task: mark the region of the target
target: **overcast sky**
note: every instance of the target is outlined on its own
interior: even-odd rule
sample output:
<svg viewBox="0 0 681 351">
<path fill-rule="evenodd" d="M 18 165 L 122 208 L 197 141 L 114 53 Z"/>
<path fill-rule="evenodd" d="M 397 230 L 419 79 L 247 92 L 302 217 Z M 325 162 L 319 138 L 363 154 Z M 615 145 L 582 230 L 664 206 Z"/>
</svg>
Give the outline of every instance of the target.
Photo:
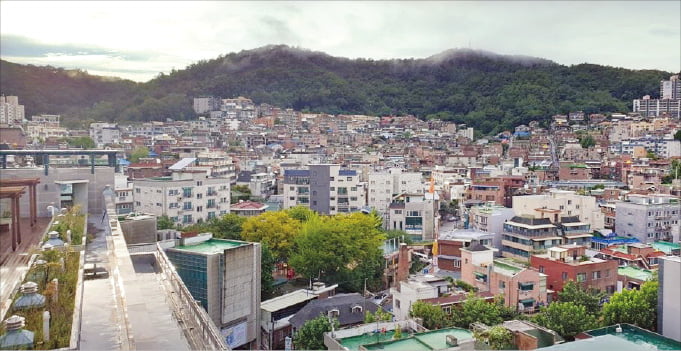
<svg viewBox="0 0 681 351">
<path fill-rule="evenodd" d="M 591 1 L 468 2 L 458 1 L 424 2 L 283 2 L 194 2 L 80 1 L 72 2 L 0 1 L 1 57 L 12 62 L 85 69 L 92 74 L 117 76 L 144 82 L 160 73 L 182 68 L 201 59 L 210 59 L 222 54 L 251 49 L 270 44 L 285 44 L 350 58 L 424 58 L 452 48 L 474 48 L 500 53 L 542 57 L 566 65 L 586 62 L 635 69 L 660 69 L 675 72 L 681 71 L 681 1 Z"/>
</svg>

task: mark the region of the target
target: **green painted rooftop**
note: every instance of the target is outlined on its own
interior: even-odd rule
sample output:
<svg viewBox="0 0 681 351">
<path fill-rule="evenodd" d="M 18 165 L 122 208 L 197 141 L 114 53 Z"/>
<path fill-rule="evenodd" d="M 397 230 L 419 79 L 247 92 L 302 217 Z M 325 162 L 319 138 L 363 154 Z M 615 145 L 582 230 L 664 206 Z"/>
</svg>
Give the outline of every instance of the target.
<svg viewBox="0 0 681 351">
<path fill-rule="evenodd" d="M 679 249 L 681 248 L 681 244 L 677 243 L 673 243 L 661 241 L 657 241 L 651 244 L 654 249 L 665 252 L 667 254 L 671 254 L 672 250 Z"/>
<path fill-rule="evenodd" d="M 246 243 L 237 241 L 214 239 L 210 239 L 206 241 L 198 244 L 192 245 L 183 245 L 174 247 L 175 249 L 194 252 L 210 254 L 215 254 L 224 252 L 225 249 L 229 249 L 244 245 Z"/>
<path fill-rule="evenodd" d="M 450 328 L 446 329 L 436 330 L 410 335 L 404 333 L 402 338 L 398 340 L 391 340 L 395 332 L 391 330 L 383 334 L 370 333 L 341 339 L 340 344 L 351 351 L 357 351 L 362 344 L 368 350 L 389 350 L 393 351 L 410 350 L 419 351 L 442 350 L 450 348 L 446 341 L 446 335 L 453 335 L 460 341 L 472 339 L 473 335 L 471 331 L 459 328 Z"/>
<path fill-rule="evenodd" d="M 494 266 L 508 271 L 516 273 L 522 271 L 523 268 L 518 267 L 515 265 L 510 264 L 507 262 L 500 260 L 502 259 L 497 259 L 495 260 L 494 261 Z"/>
<path fill-rule="evenodd" d="M 618 267 L 618 275 L 622 275 L 639 280 L 646 281 L 652 279 L 653 275 L 652 271 L 639 268 L 635 267 L 628 266 L 626 267 Z"/>
<path fill-rule="evenodd" d="M 617 325 L 615 325 L 587 331 L 585 333 L 594 337 L 603 336 L 614 336 L 625 340 L 632 344 L 637 345 L 639 349 L 646 350 L 657 348 L 659 350 L 681 350 L 681 342 L 676 341 L 658 334 L 632 325 L 622 323 L 620 325 L 623 331 L 619 333 L 616 331 Z M 620 350 L 620 348 L 616 348 L 615 349 Z"/>
</svg>

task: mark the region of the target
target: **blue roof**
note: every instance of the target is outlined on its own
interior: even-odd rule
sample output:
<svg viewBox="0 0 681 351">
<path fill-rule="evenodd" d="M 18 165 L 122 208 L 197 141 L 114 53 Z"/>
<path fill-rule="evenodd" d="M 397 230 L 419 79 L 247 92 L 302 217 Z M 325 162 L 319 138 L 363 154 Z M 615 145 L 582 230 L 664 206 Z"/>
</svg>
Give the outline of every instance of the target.
<svg viewBox="0 0 681 351">
<path fill-rule="evenodd" d="M 639 243 L 640 241 L 636 238 L 604 238 L 592 237 L 591 240 L 592 242 L 605 244 L 612 245 L 624 244 L 633 243 Z"/>
<path fill-rule="evenodd" d="M 357 174 L 358 173 L 354 170 L 341 169 L 340 171 L 339 169 L 339 175 L 342 176 L 356 176 Z"/>
<path fill-rule="evenodd" d="M 117 159 L 119 165 L 127 166 L 130 165 L 131 162 L 127 161 L 129 160 L 123 159 Z"/>
<path fill-rule="evenodd" d="M 284 176 L 309 176 L 309 170 L 299 170 L 293 169 L 295 170 L 285 170 L 284 172 Z"/>
</svg>

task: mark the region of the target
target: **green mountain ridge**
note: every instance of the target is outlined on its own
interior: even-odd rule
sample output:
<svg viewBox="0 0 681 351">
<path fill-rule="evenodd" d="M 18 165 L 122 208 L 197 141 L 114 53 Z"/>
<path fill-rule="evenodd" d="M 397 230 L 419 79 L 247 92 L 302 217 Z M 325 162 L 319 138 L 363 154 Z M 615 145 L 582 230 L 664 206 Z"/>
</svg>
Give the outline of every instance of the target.
<svg viewBox="0 0 681 351">
<path fill-rule="evenodd" d="M 319 52 L 279 45 L 270 46 L 228 54 L 209 60 L 202 60 L 183 69 L 164 74 L 144 83 L 93 76 L 81 71 L 1 62 L 0 88 L 3 94 L 19 96 L 28 116 L 40 113 L 62 113 L 66 122 L 113 121 L 121 122 L 195 118 L 192 108 L 192 97 L 210 95 L 224 97 L 247 96 L 255 102 L 305 111 L 339 114 L 399 115 L 412 114 L 421 118 L 439 118 L 467 124 L 485 133 L 496 132 L 533 120 L 547 121 L 554 114 L 582 110 L 587 113 L 629 111 L 633 99 L 646 95 L 656 96 L 659 92 L 659 81 L 669 77 L 672 73 L 655 70 L 634 70 L 589 64 L 566 66 L 545 59 L 523 56 L 500 55 L 479 50 L 453 49 L 422 59 L 404 59 L 382 60 L 338 58 Z"/>
</svg>

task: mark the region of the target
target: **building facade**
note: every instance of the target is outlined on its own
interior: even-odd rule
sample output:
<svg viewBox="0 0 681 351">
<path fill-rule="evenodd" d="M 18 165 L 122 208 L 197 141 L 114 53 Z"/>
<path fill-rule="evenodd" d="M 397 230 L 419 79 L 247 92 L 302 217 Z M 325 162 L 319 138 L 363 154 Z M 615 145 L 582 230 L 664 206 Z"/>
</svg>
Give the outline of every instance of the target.
<svg viewBox="0 0 681 351">
<path fill-rule="evenodd" d="M 296 206 L 304 206 L 322 214 L 332 214 L 355 212 L 360 210 L 364 205 L 364 187 L 359 181 L 359 176 L 356 170 L 341 169 L 340 164 L 310 164 L 307 170 L 284 170 L 284 209 Z"/>
<path fill-rule="evenodd" d="M 579 216 L 580 220 L 589 224 L 592 229 L 599 230 L 604 228 L 604 215 L 596 202 L 596 198 L 589 196 L 577 195 L 574 191 L 558 190 L 553 189 L 548 194 L 536 195 L 518 196 L 513 198 L 513 209 L 516 215 L 520 216 L 527 215 L 537 215 L 537 209 L 545 209 L 558 210 L 554 215 L 554 222 L 559 217 Z"/>
<path fill-rule="evenodd" d="M 643 195 L 637 194 L 628 195 L 628 201 L 616 203 L 615 221 L 616 231 L 620 236 L 634 237 L 644 243 L 650 243 L 659 240 L 663 240 L 675 242 L 679 242 L 679 237 L 681 214 L 680 202 L 678 198 L 672 195 L 658 194 Z"/>
<path fill-rule="evenodd" d="M 208 178 L 205 171 L 183 171 L 174 171 L 170 177 L 161 177 L 138 179 L 134 180 L 134 190 L 135 210 L 159 216 L 168 216 L 173 222 L 184 226 L 208 220 L 229 213 L 230 205 L 230 184 L 228 178 Z"/>
<path fill-rule="evenodd" d="M 678 302 L 678 297 L 681 296 L 681 258 L 678 256 L 664 258 L 660 266 L 659 275 L 658 304 L 657 308 L 658 314 L 658 332 L 664 336 L 681 342 L 681 306 Z"/>
</svg>

